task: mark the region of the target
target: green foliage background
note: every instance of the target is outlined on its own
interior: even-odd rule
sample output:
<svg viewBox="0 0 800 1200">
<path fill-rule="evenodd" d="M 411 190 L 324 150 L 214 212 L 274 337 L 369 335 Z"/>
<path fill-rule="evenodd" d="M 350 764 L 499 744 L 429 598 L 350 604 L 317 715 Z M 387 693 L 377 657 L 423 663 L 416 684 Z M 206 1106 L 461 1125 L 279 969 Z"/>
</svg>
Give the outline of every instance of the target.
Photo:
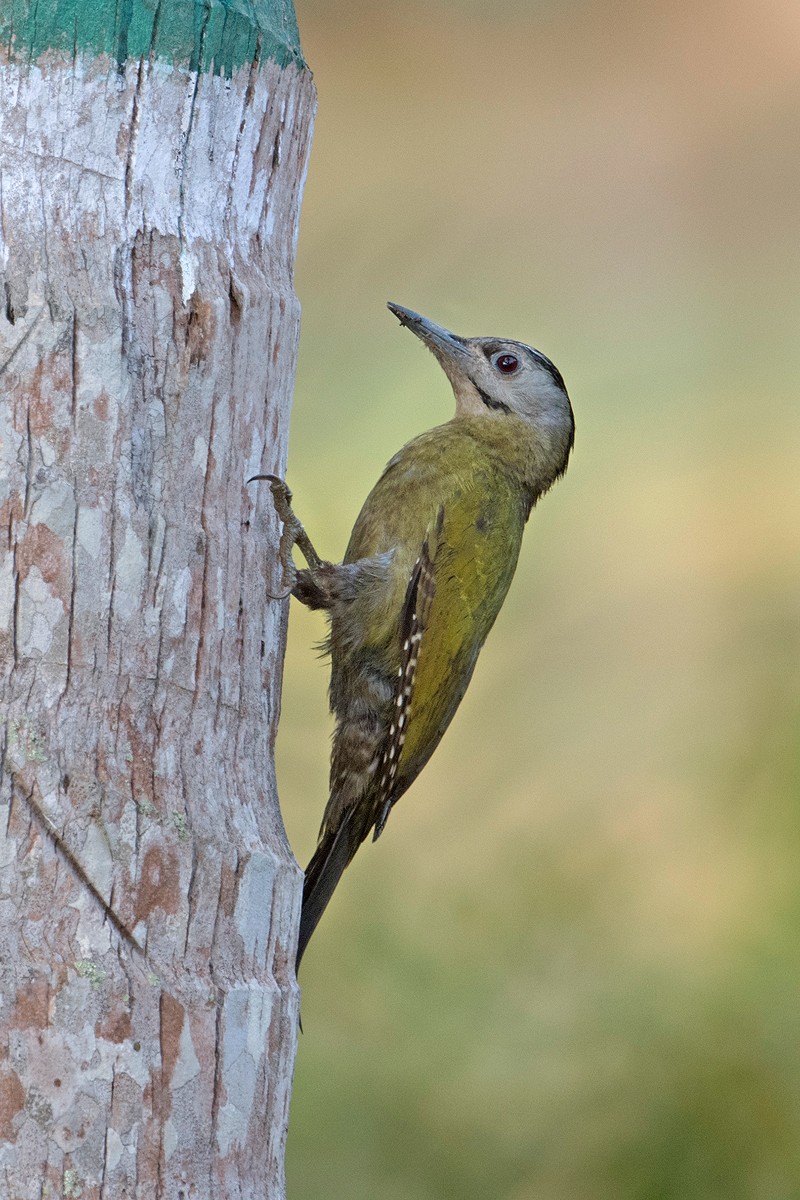
<svg viewBox="0 0 800 1200">
<path fill-rule="evenodd" d="M 329 4 L 299 0 L 302 49 L 316 76 L 321 102 L 300 233 L 297 285 L 305 309 L 289 466 L 297 509 L 322 552 L 338 558 L 361 502 L 385 461 L 411 435 L 450 416 L 448 385 L 432 359 L 382 306 L 390 298 L 467 334 L 507 334 L 538 345 L 564 372 L 577 415 L 577 448 L 567 476 L 533 514 L 516 581 L 453 726 L 426 772 L 393 814 L 384 837 L 357 857 L 310 947 L 301 975 L 305 1034 L 299 1048 L 288 1150 L 289 1196 L 335 1200 L 787 1200 L 800 1196 L 800 418 L 798 410 L 800 31 L 796 6 L 781 1 L 631 2 Z M 327 787 L 326 669 L 311 649 L 325 625 L 293 607 L 279 743 L 279 777 L 287 830 L 301 863 L 311 854 Z"/>
</svg>

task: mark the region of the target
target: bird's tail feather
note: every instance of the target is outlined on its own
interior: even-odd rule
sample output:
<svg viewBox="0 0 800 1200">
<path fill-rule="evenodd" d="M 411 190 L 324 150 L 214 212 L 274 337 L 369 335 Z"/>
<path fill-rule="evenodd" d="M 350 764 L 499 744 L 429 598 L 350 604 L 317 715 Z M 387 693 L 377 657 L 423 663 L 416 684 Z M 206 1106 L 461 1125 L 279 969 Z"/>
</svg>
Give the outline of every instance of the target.
<svg viewBox="0 0 800 1200">
<path fill-rule="evenodd" d="M 351 814 L 347 813 L 333 834 L 323 834 L 318 846 L 308 865 L 305 875 L 296 966 L 298 971 L 307 945 L 345 869 L 351 860 L 359 842 L 354 847 L 350 833 Z"/>
</svg>

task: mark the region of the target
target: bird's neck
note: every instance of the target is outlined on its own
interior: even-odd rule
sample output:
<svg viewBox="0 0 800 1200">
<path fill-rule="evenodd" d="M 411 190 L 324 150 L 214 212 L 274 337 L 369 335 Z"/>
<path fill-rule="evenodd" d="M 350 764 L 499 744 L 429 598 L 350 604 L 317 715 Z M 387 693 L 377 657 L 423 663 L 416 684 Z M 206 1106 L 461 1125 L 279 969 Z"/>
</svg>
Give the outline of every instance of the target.
<svg viewBox="0 0 800 1200">
<path fill-rule="evenodd" d="M 543 493 L 547 491 L 563 471 L 562 455 L 528 422 L 514 414 L 480 415 L 458 414 L 447 424 L 462 436 L 469 436 L 492 460 L 497 469 L 511 478 L 524 494 L 528 512 Z"/>
</svg>

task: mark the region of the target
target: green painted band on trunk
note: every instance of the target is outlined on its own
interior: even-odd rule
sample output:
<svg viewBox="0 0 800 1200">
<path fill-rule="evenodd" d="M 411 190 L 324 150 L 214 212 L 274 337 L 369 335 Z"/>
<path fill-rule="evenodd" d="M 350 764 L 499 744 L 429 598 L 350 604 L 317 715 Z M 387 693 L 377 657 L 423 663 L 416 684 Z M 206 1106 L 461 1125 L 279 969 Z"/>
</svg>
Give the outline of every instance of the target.
<svg viewBox="0 0 800 1200">
<path fill-rule="evenodd" d="M 254 62 L 277 61 L 282 67 L 292 63 L 303 65 L 293 0 L 4 0 L 0 5 L 0 59 L 15 62 L 33 62 L 51 50 L 67 54 L 85 53 L 108 56 L 122 66 L 129 60 L 152 57 L 199 70 L 230 76 L 236 69 Z"/>
</svg>

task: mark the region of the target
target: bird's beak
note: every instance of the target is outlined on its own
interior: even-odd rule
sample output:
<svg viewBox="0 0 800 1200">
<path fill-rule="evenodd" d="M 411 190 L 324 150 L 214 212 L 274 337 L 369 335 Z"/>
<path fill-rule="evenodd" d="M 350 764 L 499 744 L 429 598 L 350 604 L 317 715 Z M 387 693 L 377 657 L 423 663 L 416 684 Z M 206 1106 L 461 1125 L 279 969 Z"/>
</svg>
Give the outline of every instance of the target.
<svg viewBox="0 0 800 1200">
<path fill-rule="evenodd" d="M 398 319 L 402 325 L 408 328 L 427 345 L 444 366 L 463 364 L 469 355 L 464 339 L 454 334 L 417 313 L 393 302 L 388 302 L 387 306 Z"/>
</svg>

